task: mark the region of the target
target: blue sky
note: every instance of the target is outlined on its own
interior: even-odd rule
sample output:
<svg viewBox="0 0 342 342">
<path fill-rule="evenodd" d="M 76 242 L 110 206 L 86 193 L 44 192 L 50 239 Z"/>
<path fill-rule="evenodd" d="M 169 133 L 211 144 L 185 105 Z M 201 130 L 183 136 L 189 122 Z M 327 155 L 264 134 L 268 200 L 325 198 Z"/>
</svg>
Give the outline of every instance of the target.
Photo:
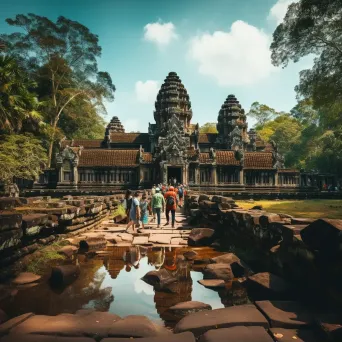
<svg viewBox="0 0 342 342">
<path fill-rule="evenodd" d="M 312 66 L 309 57 L 284 69 L 271 66 L 269 47 L 274 29 L 282 19 L 291 0 L 141 0 L 15 0 L 0 0 L 0 33 L 13 32 L 4 19 L 20 14 L 34 13 L 54 20 L 61 15 L 80 22 L 98 35 L 103 51 L 99 63 L 100 69 L 109 72 L 117 89 L 114 102 L 107 105 L 106 122 L 115 115 L 120 118 L 127 131 L 147 131 L 148 122 L 154 122 L 153 115 L 156 93 L 169 71 L 177 72 L 188 91 L 193 109 L 193 123 L 213 122 L 217 120 L 218 111 L 228 94 L 235 94 L 247 112 L 254 101 L 264 103 L 280 111 L 289 111 L 296 103 L 294 88 L 299 79 L 298 71 Z"/>
</svg>

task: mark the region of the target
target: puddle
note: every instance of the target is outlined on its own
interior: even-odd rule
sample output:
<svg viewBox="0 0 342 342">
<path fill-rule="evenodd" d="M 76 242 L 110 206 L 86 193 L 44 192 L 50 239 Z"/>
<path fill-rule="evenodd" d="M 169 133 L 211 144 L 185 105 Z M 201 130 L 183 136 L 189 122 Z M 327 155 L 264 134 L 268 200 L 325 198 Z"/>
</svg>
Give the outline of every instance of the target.
<svg viewBox="0 0 342 342">
<path fill-rule="evenodd" d="M 85 255 L 78 255 L 75 261 L 79 263 L 81 268 L 81 273 L 79 277 L 74 283 L 63 289 L 55 290 L 50 287 L 48 280 L 49 275 L 45 276 L 38 285 L 30 288 L 19 289 L 18 293 L 0 303 L 2 309 L 11 317 L 17 316 L 27 312 L 32 312 L 36 314 L 55 315 L 62 313 L 73 313 L 82 308 L 94 308 L 101 311 L 109 311 L 121 316 L 134 315 L 144 315 L 155 321 L 171 327 L 179 318 L 171 316 L 167 309 L 178 303 L 191 300 L 204 302 L 210 305 L 214 309 L 232 305 L 245 304 L 248 300 L 246 291 L 239 283 L 235 282 L 228 288 L 218 291 L 211 290 L 200 285 L 197 281 L 204 278 L 200 266 L 187 261 L 180 261 L 177 257 L 185 252 L 187 248 L 166 248 L 140 249 L 124 247 L 109 247 L 106 251 L 97 256 L 90 258 Z M 141 279 L 147 272 L 164 268 L 173 276 L 177 278 L 177 283 L 172 288 L 172 292 L 158 291 Z M 195 249 L 201 258 L 208 258 L 222 254 L 217 252 L 210 248 Z"/>
</svg>

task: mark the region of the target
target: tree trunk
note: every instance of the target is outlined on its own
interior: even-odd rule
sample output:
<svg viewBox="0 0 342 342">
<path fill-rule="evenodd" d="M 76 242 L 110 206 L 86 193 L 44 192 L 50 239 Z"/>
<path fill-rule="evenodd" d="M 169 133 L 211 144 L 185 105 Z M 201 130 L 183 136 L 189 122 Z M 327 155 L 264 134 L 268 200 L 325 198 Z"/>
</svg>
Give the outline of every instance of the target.
<svg viewBox="0 0 342 342">
<path fill-rule="evenodd" d="M 58 116 L 57 116 L 54 121 L 53 125 L 53 129 L 51 137 L 49 146 L 48 159 L 48 168 L 52 167 L 51 166 L 52 156 L 54 141 L 56 129 L 58 121 Z"/>
</svg>

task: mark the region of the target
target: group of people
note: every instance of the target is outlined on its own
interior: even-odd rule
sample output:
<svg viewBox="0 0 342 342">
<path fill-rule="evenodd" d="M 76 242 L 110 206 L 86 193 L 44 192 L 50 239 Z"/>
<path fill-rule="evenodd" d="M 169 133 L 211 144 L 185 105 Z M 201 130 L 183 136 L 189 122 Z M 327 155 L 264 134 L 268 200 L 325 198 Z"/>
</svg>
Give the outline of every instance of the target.
<svg viewBox="0 0 342 342">
<path fill-rule="evenodd" d="M 171 224 L 173 229 L 175 226 L 175 217 L 177 206 L 182 207 L 184 196 L 186 193 L 186 185 L 171 186 L 173 185 L 166 186 L 160 183 L 158 186 L 154 185 L 151 192 L 151 196 L 149 199 L 146 191 L 135 191 L 133 195 L 131 190 L 127 190 L 123 204 L 127 217 L 127 225 L 126 232 L 132 226 L 134 231 L 135 227 L 139 227 L 141 222 L 143 229 L 149 221 L 149 216 L 152 216 L 151 222 L 155 222 L 157 218 L 157 228 L 160 228 L 161 222 L 161 214 L 165 212 L 167 223 L 163 226 L 168 226 L 170 223 L 170 213 L 171 215 Z"/>
</svg>

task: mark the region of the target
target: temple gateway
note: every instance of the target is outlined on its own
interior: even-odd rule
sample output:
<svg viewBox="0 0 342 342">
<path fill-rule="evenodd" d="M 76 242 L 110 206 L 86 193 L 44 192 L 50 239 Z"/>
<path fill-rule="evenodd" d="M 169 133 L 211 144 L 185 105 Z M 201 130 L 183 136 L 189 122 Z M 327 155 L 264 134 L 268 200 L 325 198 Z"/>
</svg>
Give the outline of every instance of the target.
<svg viewBox="0 0 342 342">
<path fill-rule="evenodd" d="M 58 152 L 55 157 L 55 168 L 44 173 L 36 187 L 100 191 L 114 190 L 126 188 L 150 187 L 154 184 L 161 182 L 166 184 L 176 179 L 177 183 L 187 184 L 190 188 L 223 191 L 289 191 L 302 187 L 311 188 L 322 185 L 318 182 L 328 182 L 327 178 L 317 174 L 301 172 L 295 169 L 285 169 L 284 160 L 275 143 L 264 143 L 252 128 L 248 132 L 245 112 L 234 95 L 229 95 L 222 105 L 217 118 L 217 133 L 200 133 L 198 124 L 192 124 L 193 113 L 189 96 L 178 75 L 174 72 L 170 72 L 160 89 L 155 102 L 154 123 L 149 125 L 147 133 L 126 133 L 118 117 L 113 117 L 107 128 L 103 139 L 93 140 L 62 140 Z"/>
</svg>

